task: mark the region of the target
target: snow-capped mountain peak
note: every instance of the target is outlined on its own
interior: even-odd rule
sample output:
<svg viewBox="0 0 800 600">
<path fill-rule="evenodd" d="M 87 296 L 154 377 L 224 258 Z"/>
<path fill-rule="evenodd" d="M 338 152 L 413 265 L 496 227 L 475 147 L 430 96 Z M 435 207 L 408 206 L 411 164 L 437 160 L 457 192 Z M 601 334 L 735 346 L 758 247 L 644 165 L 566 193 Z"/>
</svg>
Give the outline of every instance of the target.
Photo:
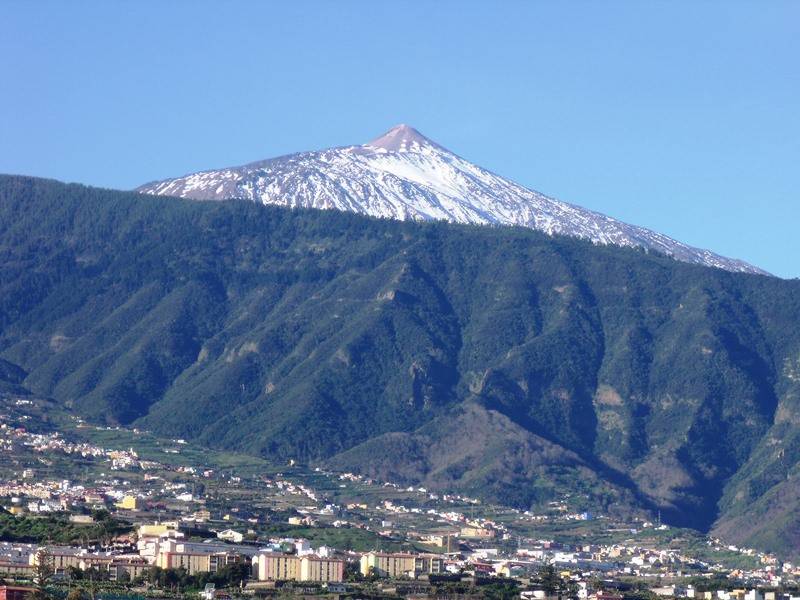
<svg viewBox="0 0 800 600">
<path fill-rule="evenodd" d="M 472 164 L 427 138 L 411 126 L 400 124 L 366 144 L 301 153 L 260 161 L 243 166 L 203 172 L 147 184 L 138 188 L 139 192 L 205 200 L 248 199 L 266 204 L 340 210 L 396 219 L 441 220 L 464 223 L 526 226 L 550 234 L 562 234 L 589 240 L 595 243 L 644 248 L 669 255 L 679 260 L 741 272 L 766 273 L 748 263 L 689 246 L 653 231 L 621 222 L 596 212 L 550 198 Z"/>
<path fill-rule="evenodd" d="M 397 152 L 418 151 L 421 147 L 426 146 L 441 148 L 440 146 L 427 138 L 411 126 L 404 124 L 399 124 L 391 129 L 381 136 L 363 145 L 372 148 L 381 148 L 387 151 Z"/>
</svg>

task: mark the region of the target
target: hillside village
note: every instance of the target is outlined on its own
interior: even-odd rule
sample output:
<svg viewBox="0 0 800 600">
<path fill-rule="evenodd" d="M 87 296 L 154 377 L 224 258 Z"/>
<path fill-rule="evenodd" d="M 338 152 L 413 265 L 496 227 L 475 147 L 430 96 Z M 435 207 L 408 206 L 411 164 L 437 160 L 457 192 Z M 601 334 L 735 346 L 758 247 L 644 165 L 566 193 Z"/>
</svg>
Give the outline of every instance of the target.
<svg viewBox="0 0 800 600">
<path fill-rule="evenodd" d="M 800 600 L 800 210 L 796 182 L 800 160 L 800 0 L 716 2 L 254 1 L 115 2 L 0 2 L 0 135 L 0 517 L 0 600 Z"/>
<path fill-rule="evenodd" d="M 718 540 L 704 539 L 699 557 L 668 543 L 670 527 L 654 522 L 617 523 L 605 516 L 570 510 L 568 498 L 539 513 L 485 506 L 477 499 L 371 480 L 355 473 L 340 473 L 288 464 L 281 468 L 242 464 L 234 469 L 182 440 L 155 440 L 145 432 L 94 426 L 69 415 L 58 430 L 48 427 L 42 402 L 29 398 L 6 398 L 0 416 L 0 447 L 2 452 L 0 574 L 3 579 L 25 591 L 46 569 L 51 586 L 90 584 L 159 595 L 169 588 L 202 589 L 209 595 L 331 594 L 441 597 L 455 592 L 483 598 L 488 586 L 511 586 L 512 595 L 528 598 L 570 597 L 609 600 L 635 594 L 725 600 L 774 600 L 791 597 L 800 576 L 800 568 L 771 555 L 729 546 Z M 598 533 L 580 540 L 558 532 L 588 526 Z M 116 440 L 117 445 L 100 445 L 95 439 Z"/>
</svg>

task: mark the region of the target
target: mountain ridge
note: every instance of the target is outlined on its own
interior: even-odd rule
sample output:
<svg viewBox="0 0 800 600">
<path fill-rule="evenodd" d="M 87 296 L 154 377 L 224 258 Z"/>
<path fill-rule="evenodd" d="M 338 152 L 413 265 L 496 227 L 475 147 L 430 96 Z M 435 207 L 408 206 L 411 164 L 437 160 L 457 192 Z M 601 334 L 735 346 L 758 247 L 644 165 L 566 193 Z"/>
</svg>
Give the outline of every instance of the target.
<svg viewBox="0 0 800 600">
<path fill-rule="evenodd" d="M 692 247 L 649 229 L 627 224 L 597 212 L 558 200 L 522 186 L 473 164 L 428 138 L 412 127 L 402 124 L 366 144 L 291 154 L 253 162 L 242 166 L 211 170 L 146 184 L 135 190 L 144 193 L 168 195 L 201 200 L 219 200 L 241 198 L 268 204 L 343 210 L 367 215 L 405 220 L 444 220 L 453 222 L 501 225 L 521 225 L 551 234 L 557 233 L 590 240 L 596 243 L 643 248 L 663 253 L 683 261 L 717 267 L 736 272 L 768 273 L 741 260 L 724 257 L 708 250 Z"/>
<path fill-rule="evenodd" d="M 0 362 L 8 385 L 58 400 L 93 421 L 130 425 L 280 460 L 293 459 L 400 477 L 435 487 L 458 487 L 522 509 L 567 493 L 594 512 L 660 510 L 665 522 L 710 530 L 733 542 L 797 556 L 800 539 L 800 513 L 791 501 L 800 487 L 800 282 L 691 265 L 641 250 L 597 245 L 566 236 L 549 236 L 531 229 L 377 219 L 340 211 L 294 210 L 242 201 L 213 203 L 95 189 L 21 177 L 0 177 Z"/>
</svg>

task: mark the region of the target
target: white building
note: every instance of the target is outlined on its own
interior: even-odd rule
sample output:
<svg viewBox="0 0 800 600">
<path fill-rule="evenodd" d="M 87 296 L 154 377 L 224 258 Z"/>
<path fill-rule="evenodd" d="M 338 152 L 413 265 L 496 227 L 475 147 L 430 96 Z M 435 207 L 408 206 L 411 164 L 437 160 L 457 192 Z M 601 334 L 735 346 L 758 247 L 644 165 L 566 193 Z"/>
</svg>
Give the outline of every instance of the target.
<svg viewBox="0 0 800 600">
<path fill-rule="evenodd" d="M 236 543 L 241 543 L 245 536 L 241 533 L 231 529 L 227 529 L 216 533 L 218 539 L 220 539 Z"/>
</svg>

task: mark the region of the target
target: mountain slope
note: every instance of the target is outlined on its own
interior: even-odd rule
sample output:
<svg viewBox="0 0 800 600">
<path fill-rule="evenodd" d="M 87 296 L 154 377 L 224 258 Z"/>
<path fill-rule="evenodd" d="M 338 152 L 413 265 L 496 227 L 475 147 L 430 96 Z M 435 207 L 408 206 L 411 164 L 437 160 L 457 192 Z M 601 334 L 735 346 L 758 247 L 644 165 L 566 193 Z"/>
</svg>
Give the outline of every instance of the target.
<svg viewBox="0 0 800 600">
<path fill-rule="evenodd" d="M 730 540 L 796 554 L 799 517 L 791 504 L 800 462 L 800 282 L 706 268 L 631 249 L 603 246 L 526 229 L 379 220 L 338 211 L 290 210 L 247 202 L 206 203 L 95 189 L 21 177 L 1 177 L 0 182 L 0 358 L 8 380 L 69 405 L 96 421 L 130 424 L 264 456 L 330 463 L 445 488 L 457 487 L 524 508 L 569 490 L 591 510 L 660 510 L 668 522 L 718 530 Z"/>
<path fill-rule="evenodd" d="M 678 260 L 741 272 L 765 273 L 747 263 L 688 246 L 656 232 L 623 223 L 601 214 L 551 198 L 518 185 L 468 162 L 423 136 L 411 127 L 400 125 L 368 144 L 298 154 L 262 161 L 239 167 L 204 172 L 141 186 L 139 192 L 208 200 L 242 198 L 273 205 L 342 210 L 373 216 L 407 220 L 444 220 L 458 223 L 520 225 L 550 234 L 570 235 L 602 244 L 644 248 L 672 256 Z"/>
</svg>

